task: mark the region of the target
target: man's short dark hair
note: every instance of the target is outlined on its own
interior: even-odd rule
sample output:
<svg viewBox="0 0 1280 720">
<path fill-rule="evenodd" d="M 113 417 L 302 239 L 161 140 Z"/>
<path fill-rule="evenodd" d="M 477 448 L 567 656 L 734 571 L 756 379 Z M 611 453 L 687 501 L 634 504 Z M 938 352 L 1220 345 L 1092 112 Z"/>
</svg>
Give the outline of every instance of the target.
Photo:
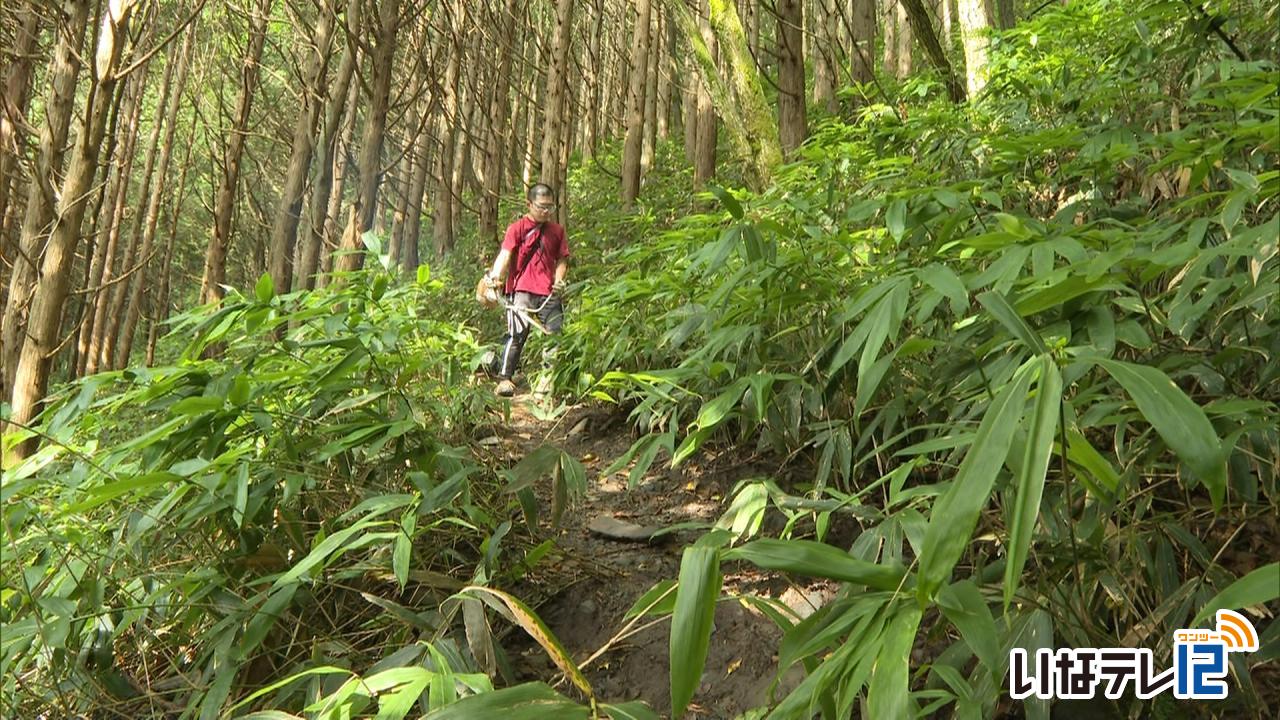
<svg viewBox="0 0 1280 720">
<path fill-rule="evenodd" d="M 555 201 L 556 197 L 555 192 L 550 185 L 543 183 L 537 183 L 530 187 L 526 193 L 526 197 L 529 202 L 533 202 L 537 198 L 544 197 L 548 197 Z"/>
</svg>

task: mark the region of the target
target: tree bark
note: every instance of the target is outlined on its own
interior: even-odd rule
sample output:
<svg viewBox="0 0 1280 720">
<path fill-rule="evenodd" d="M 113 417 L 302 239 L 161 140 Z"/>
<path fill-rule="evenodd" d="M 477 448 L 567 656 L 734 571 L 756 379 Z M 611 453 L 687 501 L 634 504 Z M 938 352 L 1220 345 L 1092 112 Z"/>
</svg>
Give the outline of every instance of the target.
<svg viewBox="0 0 1280 720">
<path fill-rule="evenodd" d="M 1000 29 L 1005 30 L 1012 28 L 1017 22 L 1014 0 L 995 0 L 997 25 Z"/>
<path fill-rule="evenodd" d="M 517 0 L 507 0 L 499 22 L 498 36 L 505 39 L 500 54 L 487 114 L 490 119 L 486 131 L 484 162 L 484 185 L 480 206 L 479 234 L 482 244 L 497 241 L 499 204 L 504 173 L 503 160 L 506 154 L 506 142 L 509 132 L 514 131 L 514 123 L 502 122 L 508 117 L 511 71 L 513 51 L 512 44 L 516 41 L 514 31 Z"/>
<path fill-rule="evenodd" d="M 142 77 L 136 74 L 126 85 L 114 112 L 124 117 L 124 128 L 119 128 L 115 118 L 108 125 L 113 136 L 107 143 L 104 155 L 98 159 L 105 168 L 106 178 L 102 185 L 105 199 L 98 209 L 92 233 L 93 250 L 87 277 L 84 319 L 80 331 L 77 371 L 80 375 L 94 374 L 103 368 L 103 351 L 111 293 L 116 285 L 118 270 L 128 270 L 117 266 L 118 247 L 127 201 L 128 180 L 132 174 L 139 120 L 142 107 L 139 99 L 143 91 Z"/>
<path fill-rule="evenodd" d="M 965 91 L 958 81 L 940 44 L 922 0 L 897 0 L 905 10 L 913 33 L 924 49 L 930 61 L 943 77 L 950 96 L 953 102 L 963 102 L 965 95 Z"/>
<path fill-rule="evenodd" d="M 48 73 L 50 90 L 45 103 L 45 122 L 41 127 L 34 175 L 30 180 L 18 249 L 9 282 L 9 289 L 0 330 L 0 363 L 3 367 L 3 390 L 0 395 L 7 399 L 12 397 L 19 356 L 24 342 L 29 309 L 37 278 L 37 270 L 44 256 L 50 225 L 54 218 L 55 187 L 61 176 L 64 152 L 74 105 L 76 85 L 80 70 L 80 49 L 83 43 L 90 4 L 89 0 L 64 0 L 54 58 Z"/>
<path fill-rule="evenodd" d="M 59 345 L 58 331 L 71 280 L 73 263 L 89 194 L 97 168 L 97 159 L 109 117 L 109 105 L 114 87 L 120 78 L 115 73 L 128 40 L 128 22 L 134 3 L 130 0 L 110 0 L 104 6 L 94 63 L 93 80 L 90 84 L 79 133 L 61 189 L 52 232 L 41 263 L 40 275 L 31 304 L 27 336 L 19 355 L 13 388 L 12 419 L 18 426 L 29 425 L 39 412 L 47 390 L 54 353 Z M 25 457 L 36 448 L 34 443 L 24 443 L 14 451 L 19 458 Z"/>
<path fill-rule="evenodd" d="M 958 0 L 958 11 L 965 57 L 968 96 L 975 99 L 982 91 L 987 81 L 987 73 L 989 40 L 987 36 L 988 26 L 983 0 Z"/>
<path fill-rule="evenodd" d="M 302 252 L 297 273 L 299 287 L 310 289 L 317 287 L 317 277 L 323 250 L 331 241 L 333 226 L 328 222 L 330 201 L 335 185 L 335 164 L 338 152 L 340 130 L 343 126 L 349 101 L 349 93 L 358 55 L 356 44 L 349 43 L 329 92 L 322 131 L 318 146 L 317 176 L 314 181 L 310 201 L 310 233 Z M 359 31 L 361 8 L 360 0 L 349 0 L 344 20 L 346 25 L 353 33 Z"/>
<path fill-rule="evenodd" d="M 644 124 L 644 100 L 650 40 L 651 0 L 636 0 L 637 17 L 635 23 L 631 48 L 631 68 L 627 98 L 626 121 L 626 133 L 623 156 L 621 201 L 625 210 L 631 210 L 639 193 Z"/>
<path fill-rule="evenodd" d="M 802 47 L 804 22 L 803 15 L 803 2 L 799 0 L 778 0 L 777 7 L 779 68 L 778 75 L 778 115 L 779 137 L 783 152 L 789 155 L 797 149 L 807 136 L 805 77 L 804 55 Z"/>
<path fill-rule="evenodd" d="M 350 212 L 346 231 L 340 247 L 345 252 L 336 262 L 338 272 L 359 270 L 363 265 L 364 254 L 361 236 L 372 227 L 377 205 L 381 163 L 388 109 L 398 26 L 400 0 L 380 0 L 379 8 L 377 44 L 373 52 L 372 85 L 369 111 L 366 116 L 361 144 L 359 189 L 356 202 Z"/>
<path fill-rule="evenodd" d="M 13 121 L 26 119 L 29 102 L 34 59 L 38 46 L 41 14 L 34 1 L 29 0 L 20 16 L 22 20 L 17 29 L 12 59 L 5 74 L 3 94 L 0 98 L 0 266 L 13 266 L 17 245 L 14 233 L 18 211 L 10 202 L 22 188 L 22 176 L 19 159 L 26 155 L 26 140 L 20 124 Z M 4 304 L 7 294 L 7 284 L 0 287 L 0 307 Z"/>
<path fill-rule="evenodd" d="M 840 65 L 839 50 L 839 16 L 836 6 L 837 0 L 814 0 L 815 15 L 814 22 L 817 32 L 814 41 L 814 84 L 813 97 L 815 105 L 821 105 L 829 112 L 835 112 L 837 108 L 835 92 L 837 81 L 837 69 Z"/>
<path fill-rule="evenodd" d="M 170 295 L 172 264 L 178 231 L 187 189 L 187 177 L 191 164 L 191 159 L 194 143 L 195 127 L 193 122 L 187 138 L 185 154 L 170 212 L 168 237 L 164 257 L 160 271 L 160 284 L 158 292 L 153 296 L 149 322 L 146 361 L 148 367 L 154 365 L 156 346 L 158 340 L 160 324 L 168 318 L 170 306 Z"/>
<path fill-rule="evenodd" d="M 704 0 L 700 3 L 702 12 L 698 20 L 696 35 L 686 28 L 686 36 L 687 46 L 696 47 L 695 39 L 700 39 L 705 49 L 706 57 L 700 71 L 704 77 L 703 82 L 697 83 L 695 110 L 695 130 L 696 146 L 694 162 L 694 187 L 701 190 L 715 174 L 718 133 L 717 120 L 713 98 L 711 92 L 711 83 L 707 81 L 708 72 L 714 69 L 717 50 L 716 38 L 707 16 L 709 12 L 707 4 Z"/>
<path fill-rule="evenodd" d="M 233 213 L 239 176 L 248 129 L 249 118 L 260 75 L 260 61 L 265 41 L 266 30 L 273 0 L 260 0 L 250 19 L 248 32 L 249 37 L 241 73 L 241 86 L 231 127 L 226 131 L 229 137 L 223 154 L 214 214 L 214 226 L 206 254 L 200 296 L 201 304 L 220 301 L 224 295 L 222 285 L 225 279 L 227 253 L 230 245 Z"/>
<path fill-rule="evenodd" d="M 547 100 L 543 108 L 543 117 L 540 180 L 554 187 L 558 185 L 561 174 L 560 161 L 562 140 L 567 136 L 567 125 L 565 121 L 566 95 L 568 80 L 568 66 L 572 44 L 573 0 L 556 0 L 555 25 L 552 38 L 552 55 L 548 70 L 547 89 Z"/>
<path fill-rule="evenodd" d="M 437 120 L 437 131 L 436 136 L 439 141 L 433 201 L 433 220 L 432 227 L 434 252 L 437 257 L 443 257 L 454 248 L 453 205 L 453 188 L 454 166 L 458 128 L 460 121 L 459 75 L 464 47 L 458 36 L 461 29 L 464 10 L 461 2 L 450 0 L 450 14 L 455 24 L 455 32 L 451 33 L 451 49 L 447 64 L 442 92 L 443 104 Z"/>
<path fill-rule="evenodd" d="M 875 37 L 876 33 L 874 0 L 851 0 L 851 7 L 851 79 L 859 83 L 868 83 L 874 81 L 875 61 Z"/>
<path fill-rule="evenodd" d="M 271 234 L 270 269 L 276 294 L 287 294 L 292 288 L 294 252 L 306 181 L 315 145 L 314 138 L 322 106 L 322 88 L 331 51 L 336 12 L 331 0 L 325 0 L 320 3 L 318 20 L 313 37 L 314 49 L 309 61 L 302 90 L 303 104 L 294 124 L 290 157 L 283 190 L 277 208 Z"/>
<path fill-rule="evenodd" d="M 177 63 L 179 67 L 176 87 L 171 84 L 174 62 L 171 58 L 166 69 L 157 106 L 158 112 L 152 138 L 152 149 L 148 154 L 147 167 L 151 168 L 155 145 L 160 141 L 159 174 L 154 190 L 145 182 L 142 197 L 147 199 L 146 215 L 141 228 L 141 245 L 139 266 L 135 277 L 128 282 L 129 295 L 124 314 L 124 323 L 111 367 L 118 369 L 127 366 L 141 312 L 143 291 L 147 280 L 163 195 L 166 187 L 183 96 L 188 74 L 195 29 L 188 29 Z M 161 128 L 160 111 L 166 108 L 168 117 L 162 142 L 158 136 Z M 169 101 L 172 87 L 176 88 Z"/>
<path fill-rule="evenodd" d="M 662 55 L 660 20 L 660 6 L 652 12 L 653 18 L 650 30 L 651 44 L 649 55 L 649 66 L 646 74 L 643 131 L 643 141 L 641 151 L 641 179 L 647 176 L 653 164 L 657 135 L 657 105 L 658 77 L 661 65 L 659 60 Z"/>
<path fill-rule="evenodd" d="M 911 74 L 913 67 L 912 45 L 913 33 L 905 6 L 900 0 L 896 0 L 894 8 L 896 30 L 895 39 L 897 46 L 895 50 L 896 67 L 894 69 L 895 76 L 900 80 L 905 79 Z"/>
</svg>

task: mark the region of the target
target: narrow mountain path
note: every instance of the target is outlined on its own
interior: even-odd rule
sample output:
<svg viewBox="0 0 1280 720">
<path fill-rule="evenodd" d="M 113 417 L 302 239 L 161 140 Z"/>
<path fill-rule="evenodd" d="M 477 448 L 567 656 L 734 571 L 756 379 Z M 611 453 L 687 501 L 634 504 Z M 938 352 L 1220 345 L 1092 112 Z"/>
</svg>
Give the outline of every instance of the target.
<svg viewBox="0 0 1280 720">
<path fill-rule="evenodd" d="M 615 539 L 600 534 L 602 526 L 666 527 L 684 523 L 713 524 L 722 513 L 738 480 L 765 474 L 765 468 L 722 461 L 671 469 L 660 459 L 632 490 L 627 490 L 628 467 L 605 477 L 601 474 L 634 440 L 623 415 L 605 406 L 571 406 L 552 419 L 542 412 L 532 395 L 525 393 L 512 398 L 510 421 L 498 431 L 501 442 L 490 446 L 512 463 L 547 441 L 578 458 L 586 469 L 588 492 L 565 512 L 559 528 L 551 528 L 544 516 L 539 531 L 556 540 L 556 550 L 529 576 L 530 590 L 525 596 L 583 670 L 599 698 L 608 701 L 643 700 L 665 717 L 670 713 L 669 615 L 658 620 L 645 616 L 632 624 L 624 615 L 656 583 L 677 579 L 682 548 L 700 536 L 702 529 L 680 530 L 646 542 Z M 717 607 L 708 660 L 687 718 L 733 718 L 752 708 L 766 704 L 777 669 L 776 651 L 781 632 L 771 619 L 744 601 L 725 598 Z M 835 585 L 818 582 L 798 587 L 779 574 L 726 565 L 722 596 L 750 595 L 782 601 L 803 618 L 832 596 Z M 568 695 L 574 692 L 539 646 L 525 636 L 513 632 L 505 640 L 518 680 L 546 680 Z M 802 676 L 796 668 L 784 677 L 778 698 L 794 687 Z M 542 508 L 550 507 L 550 488 L 538 487 Z"/>
</svg>

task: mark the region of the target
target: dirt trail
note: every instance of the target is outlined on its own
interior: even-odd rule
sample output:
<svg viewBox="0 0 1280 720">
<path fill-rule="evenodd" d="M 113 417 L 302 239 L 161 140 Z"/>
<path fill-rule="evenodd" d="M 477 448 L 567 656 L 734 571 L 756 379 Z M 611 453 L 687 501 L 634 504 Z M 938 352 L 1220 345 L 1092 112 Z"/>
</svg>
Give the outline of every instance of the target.
<svg viewBox="0 0 1280 720">
<path fill-rule="evenodd" d="M 555 535 L 559 556 L 555 562 L 556 580 L 541 602 L 535 596 L 536 610 L 580 666 L 626 626 L 625 612 L 659 581 L 677 579 L 682 548 L 702 531 L 681 531 L 651 543 L 617 541 L 591 532 L 588 527 L 593 518 L 610 517 L 638 525 L 663 527 L 684 522 L 716 522 L 737 479 L 763 474 L 761 469 L 748 466 L 710 470 L 693 465 L 674 470 L 657 461 L 634 490 L 627 491 L 627 468 L 605 478 L 600 475 L 634 440 L 622 417 L 606 408 L 574 406 L 552 421 L 540 419 L 529 410 L 534 398 L 526 394 L 513 398 L 510 423 L 499 430 L 503 446 L 494 449 L 514 460 L 547 441 L 580 459 L 587 470 L 588 494 L 565 514 Z M 781 632 L 771 620 L 740 602 L 727 600 L 718 605 L 706 668 L 687 718 L 731 718 L 766 703 L 776 672 L 776 651 Z M 665 619 L 616 643 L 583 669 L 597 696 L 606 701 L 643 700 L 665 717 L 669 715 L 669 621 Z M 830 593 L 822 584 L 797 588 L 778 575 L 726 566 L 723 593 L 779 598 L 806 616 Z M 539 647 L 523 636 L 512 634 L 506 642 L 519 680 L 561 681 L 551 662 Z M 794 668 L 783 680 L 780 698 L 801 679 Z M 557 689 L 572 696 L 572 687 L 562 681 Z M 636 624 L 637 629 L 653 619 L 647 617 Z"/>
</svg>

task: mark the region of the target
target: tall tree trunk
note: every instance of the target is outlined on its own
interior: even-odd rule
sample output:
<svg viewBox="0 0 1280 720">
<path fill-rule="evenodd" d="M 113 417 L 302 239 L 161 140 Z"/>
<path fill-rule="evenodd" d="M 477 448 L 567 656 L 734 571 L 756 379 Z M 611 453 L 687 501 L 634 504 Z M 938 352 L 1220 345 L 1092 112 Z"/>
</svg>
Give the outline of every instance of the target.
<svg viewBox="0 0 1280 720">
<path fill-rule="evenodd" d="M 675 77 L 676 59 L 676 25 L 670 17 L 664 14 L 662 25 L 664 30 L 663 45 L 658 91 L 658 121 L 656 129 L 659 136 L 664 139 L 670 137 L 672 123 L 678 120 L 678 94 Z"/>
<path fill-rule="evenodd" d="M 791 154 L 797 149 L 807 136 L 805 77 L 805 69 L 802 45 L 804 21 L 802 0 L 778 0 L 777 6 L 779 70 L 778 75 L 778 117 L 779 137 L 784 153 Z"/>
<path fill-rule="evenodd" d="M 433 198 L 433 247 L 437 257 L 442 257 L 454 248 L 453 207 L 453 191 L 454 163 L 458 129 L 460 122 L 459 76 L 464 48 L 458 36 L 462 26 L 464 9 L 461 2 L 450 0 L 451 16 L 456 24 L 455 32 L 451 33 L 451 49 L 447 64 L 442 92 L 443 104 L 437 120 L 437 138 L 439 142 L 435 179 L 435 192 Z"/>
<path fill-rule="evenodd" d="M 875 63 L 875 38 L 876 34 L 875 15 L 875 0 L 851 0 L 851 79 L 859 83 L 869 83 L 874 79 Z"/>
<path fill-rule="evenodd" d="M 248 42 L 241 71 L 241 84 L 231 127 L 227 131 L 228 139 L 224 150 L 214 213 L 214 226 L 206 254 L 200 296 L 201 304 L 222 300 L 224 293 L 221 286 L 225 279 L 227 254 L 231 238 L 233 213 L 244 148 L 247 138 L 249 118 L 260 75 L 260 61 L 264 45 L 267 25 L 273 0 L 260 0 L 250 19 Z"/>
<path fill-rule="evenodd" d="M 344 125 L 353 75 L 358 55 L 355 44 L 351 42 L 340 63 L 333 84 L 329 90 L 322 131 L 318 146 L 317 176 L 314 181 L 310 201 L 310 235 L 303 248 L 297 273 L 299 286 L 309 290 L 316 287 L 321 255 L 331 236 L 332 226 L 327 223 L 329 206 L 335 183 L 335 164 L 338 152 L 340 130 Z M 361 2 L 350 0 L 344 20 L 353 33 L 359 31 Z"/>
<path fill-rule="evenodd" d="M 369 113 L 367 113 L 361 143 L 359 188 L 355 205 L 351 209 L 346 230 L 340 248 L 345 252 L 335 264 L 338 272 L 359 270 L 363 265 L 364 255 L 361 236 L 372 227 L 378 199 L 379 175 L 389 102 L 399 17 L 400 0 L 380 0 L 379 8 L 377 44 L 373 52 L 372 83 Z"/>
<path fill-rule="evenodd" d="M 556 0 L 555 25 L 552 38 L 552 56 L 547 78 L 547 100 L 544 106 L 542 137 L 540 180 L 553 186 L 557 186 L 561 173 L 560 166 L 561 144 L 567 134 L 565 118 L 566 94 L 568 79 L 568 64 L 571 52 L 574 0 Z"/>
<path fill-rule="evenodd" d="M 836 6 L 837 0 L 814 0 L 816 36 L 814 40 L 814 84 L 813 97 L 815 105 L 821 105 L 829 112 L 834 112 L 837 108 L 835 93 L 837 81 L 837 70 L 840 66 L 839 49 L 839 16 Z"/>
<path fill-rule="evenodd" d="M 905 6 L 900 0 L 895 0 L 894 8 L 896 32 L 895 39 L 897 46 L 895 50 L 896 66 L 893 71 L 896 77 L 900 79 L 905 79 L 911 74 L 913 67 L 912 45 L 913 33 Z"/>
<path fill-rule="evenodd" d="M 1000 29 L 1005 30 L 1012 28 L 1016 24 L 1017 19 L 1014 0 L 995 0 L 997 25 Z"/>
<path fill-rule="evenodd" d="M 18 214 L 16 204 L 11 205 L 11 201 L 22 188 L 22 176 L 19 159 L 26 155 L 26 141 L 21 125 L 13 120 L 24 120 L 27 114 L 35 55 L 37 51 L 42 13 L 36 6 L 35 0 L 28 0 L 20 14 L 21 21 L 17 29 L 12 59 L 5 74 L 3 94 L 0 98 L 0 266 L 13 266 L 17 245 L 14 231 Z M 4 304 L 7 293 L 7 285 L 0 287 L 0 307 Z"/>
<path fill-rule="evenodd" d="M 168 317 L 170 306 L 170 294 L 172 265 L 177 236 L 183 211 L 183 206 L 187 191 L 187 177 L 191 164 L 191 159 L 194 143 L 195 127 L 193 122 L 187 138 L 184 158 L 170 211 L 168 236 L 164 256 L 160 270 L 160 287 L 152 301 L 146 352 L 146 363 L 148 367 L 154 365 L 156 346 L 159 335 L 159 327 Z"/>
<path fill-rule="evenodd" d="M 987 35 L 988 23 L 982 0 L 958 0 L 958 11 L 965 57 L 968 96 L 975 99 L 982 91 L 987 81 L 987 74 L 989 39 Z"/>
<path fill-rule="evenodd" d="M 508 116 L 513 45 L 516 41 L 514 30 L 518 0 L 507 0 L 499 21 L 498 36 L 507 39 L 501 50 L 487 114 L 490 119 L 486 129 L 484 164 L 484 185 L 480 205 L 479 234 L 481 243 L 489 243 L 497 240 L 499 204 L 504 174 L 503 161 L 506 154 L 506 142 L 509 132 L 514 132 L 517 124 L 501 122 Z"/>
<path fill-rule="evenodd" d="M 953 9 L 955 0 L 939 0 L 938 5 L 938 13 L 940 24 L 940 40 L 944 48 L 950 51 L 954 46 L 953 23 Z"/>
<path fill-rule="evenodd" d="M 636 0 L 637 17 L 635 23 L 631 48 L 630 72 L 626 114 L 626 134 L 623 153 L 621 198 L 624 209 L 631 210 L 639 193 L 641 173 L 641 159 L 643 139 L 644 108 L 651 21 L 651 0 Z"/>
<path fill-rule="evenodd" d="M 109 124 L 111 135 L 100 161 L 107 169 L 106 181 L 102 185 L 105 198 L 99 207 L 91 234 L 93 250 L 87 276 L 84 318 L 81 325 L 77 357 L 77 373 L 82 376 L 95 373 L 102 369 L 103 349 L 111 293 L 116 284 L 118 246 L 126 203 L 128 180 L 132 174 L 139 120 L 142 104 L 138 102 L 143 90 L 141 76 L 136 75 L 124 84 L 123 96 L 115 107 L 116 114 L 124 116 L 124 129 L 119 129 L 116 117 Z"/>
<path fill-rule="evenodd" d="M 285 180 L 271 232 L 270 270 L 276 294 L 288 293 L 292 288 L 293 270 L 292 265 L 306 182 L 314 149 L 314 138 L 323 103 L 322 88 L 331 51 L 336 11 L 331 0 L 320 2 L 318 22 L 313 37 L 315 47 L 309 61 L 302 90 L 303 105 L 294 125 L 290 158 Z"/>
<path fill-rule="evenodd" d="M 58 331 L 72 276 L 72 268 L 88 197 L 97 168 L 98 155 L 109 118 L 109 103 L 119 76 L 115 73 L 128 40 L 128 22 L 134 3 L 130 0 L 111 0 L 105 4 L 94 61 L 93 80 L 90 85 L 79 131 L 67 174 L 62 183 L 53 229 L 41 263 L 40 275 L 31 304 L 27 335 L 20 352 L 13 386 L 12 419 L 18 426 L 29 425 L 39 412 L 47 390 L 54 353 L 59 346 Z M 34 450 L 34 443 L 25 443 L 14 451 L 20 459 Z"/>
<path fill-rule="evenodd" d="M 698 128 L 697 130 L 699 88 L 698 83 L 690 78 L 690 63 L 687 59 L 680 61 L 682 82 L 681 83 L 681 98 L 682 124 L 685 158 L 687 163 L 691 166 L 695 164 L 697 149 Z"/>
<path fill-rule="evenodd" d="M 940 44 L 922 0 L 899 0 L 900 6 L 906 10 L 912 31 L 924 49 L 930 61 L 943 77 L 953 102 L 962 102 L 966 93 L 955 75 Z"/>
<path fill-rule="evenodd" d="M 715 174 L 718 131 L 714 102 L 711 94 L 710 83 L 704 78 L 703 82 L 697 83 L 697 94 L 695 106 L 695 127 L 696 147 L 694 163 L 694 188 L 701 189 Z M 717 51 L 716 38 L 708 18 L 709 11 L 706 0 L 702 0 L 697 28 L 698 35 L 707 51 L 707 59 L 713 67 Z M 693 46 L 694 36 L 686 32 L 687 45 Z M 706 75 L 707 67 L 702 72 Z"/>
<path fill-rule="evenodd" d="M 592 28 L 588 40 L 588 56 L 584 68 L 587 91 L 587 120 L 585 128 L 584 158 L 594 158 L 596 154 L 600 135 L 601 125 L 602 72 L 605 68 L 601 45 L 604 17 L 604 11 L 601 0 L 594 0 L 591 6 Z"/>
<path fill-rule="evenodd" d="M 432 150 L 434 146 L 431 138 L 424 132 L 417 135 L 414 150 L 415 154 L 414 169 L 408 192 L 408 206 L 406 224 L 400 246 L 401 263 L 407 274 L 415 273 L 420 261 L 420 245 L 421 215 L 427 178 L 434 160 Z M 434 102 L 422 115 L 423 119 L 431 117 L 434 111 Z"/>
<path fill-rule="evenodd" d="M 65 147 L 74 105 L 76 85 L 80 70 L 81 54 L 90 5 L 89 0 L 64 0 L 54 58 L 48 73 L 49 91 L 45 104 L 44 123 L 41 127 L 34 173 L 30 180 L 18 247 L 9 281 L 9 288 L 0 329 L 0 363 L 3 375 L 2 398 L 12 398 L 19 357 L 24 341 L 29 309 L 37 278 L 37 269 L 42 261 L 49 236 L 49 227 L 54 218 L 55 185 L 60 182 Z"/>
<path fill-rule="evenodd" d="M 701 29 L 687 8 L 681 2 L 671 2 L 668 6 L 679 23 L 698 65 L 702 83 L 709 91 L 716 110 L 725 123 L 739 161 L 745 166 L 748 185 L 759 190 L 769 183 L 774 169 L 781 159 L 778 127 L 766 102 L 760 77 L 750 54 L 745 34 L 733 4 L 725 0 L 712 0 L 709 13 L 710 29 Z M 721 77 L 708 36 L 712 37 L 727 60 L 730 87 Z M 801 86 L 799 98 L 803 104 L 804 94 Z M 695 183 L 699 177 L 695 166 Z"/>
<path fill-rule="evenodd" d="M 333 173 L 333 181 L 326 212 L 324 237 L 325 241 L 321 249 L 320 270 L 315 279 L 317 286 L 324 286 L 328 281 L 328 275 L 332 272 L 337 249 L 341 241 L 340 233 L 344 227 L 341 223 L 341 212 L 347 181 L 353 167 L 351 160 L 351 149 L 353 142 L 361 95 L 359 83 L 353 82 L 349 88 L 344 119 L 335 157 Z"/>
<path fill-rule="evenodd" d="M 141 312 L 143 291 L 146 285 L 162 201 L 165 190 L 188 71 L 193 43 L 194 29 L 188 29 L 178 60 L 178 75 L 176 89 L 170 97 L 174 59 L 170 58 L 165 73 L 157 106 L 157 117 L 147 161 L 147 178 L 149 182 L 153 156 L 157 142 L 161 143 L 158 180 L 153 190 L 145 181 L 142 196 L 147 199 L 147 208 L 141 228 L 141 258 L 136 276 L 128 282 L 129 295 L 124 314 L 124 324 L 117 344 L 112 366 L 117 369 L 127 366 Z M 168 104 L 163 141 L 158 138 L 161 127 L 161 112 Z"/>
<path fill-rule="evenodd" d="M 653 21 L 650 29 L 651 45 L 649 56 L 649 67 L 646 74 L 643 133 L 643 141 L 641 151 L 641 175 L 642 181 L 652 168 L 657 136 L 657 82 L 661 66 L 658 58 L 662 57 L 660 22 L 660 6 L 652 13 Z"/>
</svg>

